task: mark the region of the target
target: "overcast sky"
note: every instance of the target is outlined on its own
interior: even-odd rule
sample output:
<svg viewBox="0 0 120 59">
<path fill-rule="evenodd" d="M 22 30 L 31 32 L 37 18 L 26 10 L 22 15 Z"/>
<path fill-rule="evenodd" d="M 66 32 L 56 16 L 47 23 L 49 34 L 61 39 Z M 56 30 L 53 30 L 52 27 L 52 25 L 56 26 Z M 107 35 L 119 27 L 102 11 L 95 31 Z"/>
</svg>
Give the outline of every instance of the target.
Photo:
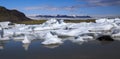
<svg viewBox="0 0 120 59">
<path fill-rule="evenodd" d="M 120 14 L 120 0 L 0 0 L 0 6 L 3 6 L 9 9 L 16 9 L 26 14 L 27 15 L 34 15 L 38 14 L 51 15 L 63 14 L 68 15 L 88 15 L 92 16 L 90 15 L 95 16 L 119 16 Z"/>
</svg>

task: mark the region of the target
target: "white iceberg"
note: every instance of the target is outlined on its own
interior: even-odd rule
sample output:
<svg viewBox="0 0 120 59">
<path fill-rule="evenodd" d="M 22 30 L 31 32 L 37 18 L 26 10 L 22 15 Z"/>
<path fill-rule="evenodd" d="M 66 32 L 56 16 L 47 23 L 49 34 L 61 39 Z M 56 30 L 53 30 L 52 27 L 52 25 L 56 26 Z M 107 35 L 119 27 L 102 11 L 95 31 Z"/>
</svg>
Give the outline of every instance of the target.
<svg viewBox="0 0 120 59">
<path fill-rule="evenodd" d="M 31 41 L 25 34 L 24 39 L 22 42 L 23 43 L 31 43 Z"/>
<path fill-rule="evenodd" d="M 45 41 L 42 42 L 42 44 L 47 45 L 55 44 L 59 44 L 63 43 L 62 40 L 55 35 L 53 35 L 49 32 L 43 37 L 45 37 Z"/>
</svg>

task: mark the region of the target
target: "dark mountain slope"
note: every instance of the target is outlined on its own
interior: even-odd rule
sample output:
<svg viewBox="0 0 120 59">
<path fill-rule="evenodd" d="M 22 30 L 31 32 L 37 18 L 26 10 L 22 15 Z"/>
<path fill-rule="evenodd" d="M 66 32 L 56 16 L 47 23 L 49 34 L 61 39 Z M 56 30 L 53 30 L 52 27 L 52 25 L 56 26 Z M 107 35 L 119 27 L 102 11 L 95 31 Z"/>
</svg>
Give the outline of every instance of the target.
<svg viewBox="0 0 120 59">
<path fill-rule="evenodd" d="M 28 18 L 24 15 L 25 14 L 16 10 L 9 10 L 4 7 L 0 6 L 0 21 L 11 21 L 12 22 L 23 21 L 32 20 Z"/>
</svg>

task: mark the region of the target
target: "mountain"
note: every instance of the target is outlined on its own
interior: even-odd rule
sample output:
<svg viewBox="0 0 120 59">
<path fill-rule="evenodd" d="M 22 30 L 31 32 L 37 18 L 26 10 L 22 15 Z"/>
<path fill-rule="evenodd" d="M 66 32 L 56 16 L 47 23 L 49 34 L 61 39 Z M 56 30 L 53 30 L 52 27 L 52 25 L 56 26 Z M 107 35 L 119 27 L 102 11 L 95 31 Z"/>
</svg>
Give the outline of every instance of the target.
<svg viewBox="0 0 120 59">
<path fill-rule="evenodd" d="M 54 15 L 56 16 L 50 15 L 38 15 L 35 17 L 47 18 L 93 18 L 89 16 L 75 16 L 63 15 Z"/>
<path fill-rule="evenodd" d="M 27 18 L 24 13 L 20 12 L 16 10 L 10 10 L 2 6 L 0 6 L 0 21 L 11 21 L 12 22 L 23 21 L 32 20 L 28 18 Z"/>
</svg>

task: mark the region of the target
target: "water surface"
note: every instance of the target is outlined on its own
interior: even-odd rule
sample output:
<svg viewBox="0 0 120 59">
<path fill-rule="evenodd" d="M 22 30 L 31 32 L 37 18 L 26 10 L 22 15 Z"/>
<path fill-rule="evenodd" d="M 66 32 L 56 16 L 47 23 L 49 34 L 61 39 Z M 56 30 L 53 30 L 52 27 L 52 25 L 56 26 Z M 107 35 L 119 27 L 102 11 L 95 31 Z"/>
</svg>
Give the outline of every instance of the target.
<svg viewBox="0 0 120 59">
<path fill-rule="evenodd" d="M 120 41 L 99 41 L 97 40 L 86 42 L 82 44 L 80 43 L 81 44 L 77 43 L 74 43 L 70 41 L 66 40 L 63 44 L 59 45 L 53 45 L 45 46 L 41 44 L 41 41 L 35 41 L 29 44 L 22 44 L 22 42 L 16 41 L 10 40 L 12 41 L 0 41 L 0 59 L 120 59 Z"/>
</svg>

